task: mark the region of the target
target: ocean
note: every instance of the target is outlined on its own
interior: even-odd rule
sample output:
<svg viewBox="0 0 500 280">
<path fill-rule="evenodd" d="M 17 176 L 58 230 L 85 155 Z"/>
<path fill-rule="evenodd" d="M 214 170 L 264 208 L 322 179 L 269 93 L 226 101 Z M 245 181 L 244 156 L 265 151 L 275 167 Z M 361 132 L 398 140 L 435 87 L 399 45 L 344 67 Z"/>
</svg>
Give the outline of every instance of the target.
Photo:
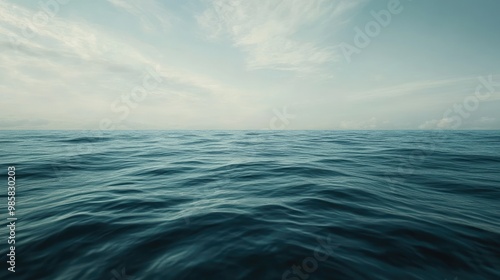
<svg viewBox="0 0 500 280">
<path fill-rule="evenodd" d="M 183 279 L 278 279 L 282 280 L 327 279 L 416 279 L 428 280 L 500 279 L 500 131 L 106 131 L 0 131 L 1 204 L 4 223 L 0 236 L 2 259 L 1 279 L 51 280 L 88 279 L 118 280 Z M 15 167 L 15 272 L 9 271 L 9 216 L 7 209 L 8 167 Z"/>
</svg>

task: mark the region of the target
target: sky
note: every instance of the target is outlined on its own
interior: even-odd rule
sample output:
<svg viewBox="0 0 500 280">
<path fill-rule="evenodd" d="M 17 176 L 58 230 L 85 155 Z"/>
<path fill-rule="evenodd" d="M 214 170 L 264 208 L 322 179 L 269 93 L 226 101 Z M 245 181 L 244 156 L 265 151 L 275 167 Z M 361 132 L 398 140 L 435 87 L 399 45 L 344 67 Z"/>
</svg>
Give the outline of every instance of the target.
<svg viewBox="0 0 500 280">
<path fill-rule="evenodd" d="M 310 129 L 340 130 L 445 129 L 500 129 L 500 0 L 259 0 L 184 0 L 118 0 L 96 1 L 56 0 L 0 0 L 0 129 L 80 129 L 84 130 L 153 129 L 281 130 Z"/>
</svg>

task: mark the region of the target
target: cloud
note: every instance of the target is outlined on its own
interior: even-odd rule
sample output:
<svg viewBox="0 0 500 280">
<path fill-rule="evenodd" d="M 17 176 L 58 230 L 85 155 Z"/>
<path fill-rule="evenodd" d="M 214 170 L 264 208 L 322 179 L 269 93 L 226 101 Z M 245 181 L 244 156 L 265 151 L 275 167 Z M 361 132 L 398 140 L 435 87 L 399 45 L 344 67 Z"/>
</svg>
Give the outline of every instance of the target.
<svg viewBox="0 0 500 280">
<path fill-rule="evenodd" d="M 7 69 L 19 69 L 23 66 L 34 68 L 41 68 L 58 73 L 54 77 L 60 75 L 72 77 L 75 71 L 74 65 L 87 66 L 92 68 L 92 72 L 98 75 L 128 72 L 140 76 L 145 69 L 160 67 L 163 78 L 167 80 L 166 84 L 184 85 L 188 88 L 197 88 L 209 91 L 226 92 L 233 90 L 225 87 L 215 80 L 199 74 L 184 70 L 177 69 L 158 59 L 162 53 L 155 48 L 137 41 L 131 41 L 115 36 L 104 29 L 84 21 L 53 17 L 46 25 L 42 26 L 30 23 L 33 35 L 27 38 L 18 27 L 23 26 L 30 22 L 30 16 L 37 12 L 23 7 L 0 1 L 0 27 L 10 30 L 10 35 L 16 43 L 0 42 L 0 50 L 14 52 L 9 56 L 0 56 L 1 65 Z M 132 13 L 145 13 L 154 7 L 155 1 L 136 2 L 138 1 L 109 0 Z M 159 18 L 163 11 L 158 8 L 154 16 Z M 96 71 L 96 67 L 101 69 Z"/>
<path fill-rule="evenodd" d="M 370 8 L 378 9 L 376 5 L 361 7 L 368 0 L 252 0 L 195 0 L 191 1 L 131 0 L 109 0 L 62 5 L 42 23 L 34 17 L 46 12 L 38 4 L 21 1 L 0 1 L 0 49 L 0 119 L 5 120 L 10 116 L 38 117 L 49 121 L 48 128 L 78 128 L 83 123 L 89 128 L 96 128 L 99 118 L 116 116 L 110 106 L 141 85 L 147 69 L 158 67 L 162 82 L 147 99 L 131 111 L 126 122 L 133 126 L 148 123 L 158 128 L 254 128 L 268 122 L 267 117 L 272 108 L 292 103 L 301 114 L 293 128 L 337 128 L 341 126 L 347 129 L 374 129 L 415 128 L 424 120 L 416 117 L 435 114 L 473 94 L 478 83 L 476 69 L 494 69 L 485 64 L 467 64 L 442 61 L 446 68 L 430 71 L 427 63 L 419 63 L 417 54 L 425 48 L 404 44 L 402 51 L 394 51 L 397 42 L 388 39 L 404 34 L 396 28 L 371 47 L 374 52 L 383 51 L 383 64 L 374 64 L 369 50 L 356 64 L 346 65 L 335 61 L 339 56 L 336 41 L 353 38 L 352 28 L 366 23 L 365 18 L 372 18 Z M 485 103 L 481 113 L 499 119 L 494 110 L 499 95 L 497 90 Z M 467 121 L 467 125 L 490 127 L 499 121 L 479 123 L 480 114 Z M 437 119 L 423 123 L 422 127 L 446 127 L 450 122 Z M 411 60 L 394 59 L 403 54 Z M 400 68 L 403 62 L 415 68 Z M 391 123 L 370 119 L 371 115 Z M 443 72 L 450 78 L 442 79 Z M 382 7 L 388 3 L 376 3 Z"/>
<path fill-rule="evenodd" d="M 172 113 L 178 112 L 182 114 L 194 107 L 191 103 L 209 99 L 216 99 L 228 106 L 240 106 L 239 94 L 246 90 L 232 87 L 209 75 L 195 71 L 188 67 L 178 67 L 162 59 L 162 50 L 133 38 L 115 34 L 104 27 L 93 24 L 80 18 L 53 16 L 45 25 L 38 25 L 32 22 L 32 16 L 43 10 L 33 10 L 18 4 L 7 2 L 0 2 L 0 30 L 8 30 L 8 41 L 0 40 L 0 71 L 4 74 L 0 76 L 0 97 L 10 97 L 7 101 L 1 104 L 3 116 L 16 113 L 39 114 L 51 121 L 50 125 L 60 125 L 57 121 L 63 116 L 69 116 L 75 125 L 90 120 L 89 115 L 97 117 L 109 114 L 110 106 L 117 98 L 130 93 L 134 87 L 142 84 L 142 78 L 147 70 L 158 68 L 162 82 L 155 91 L 160 94 L 154 95 L 141 105 L 141 110 L 148 111 L 144 108 L 153 108 L 163 109 L 168 106 Z M 26 26 L 30 26 L 32 35 L 28 37 L 21 30 Z M 73 8 L 68 6 L 61 6 L 61 10 Z M 176 102 L 177 108 L 167 102 Z M 143 122 L 151 121 L 145 116 Z M 94 129 L 99 124 L 94 120 Z M 15 91 L 15 95 L 7 94 Z M 161 10 L 155 15 L 160 16 Z M 65 124 L 64 128 L 72 127 Z"/>
<path fill-rule="evenodd" d="M 467 83 L 473 81 L 477 81 L 477 77 L 459 77 L 461 78 L 447 79 L 441 79 L 420 81 L 405 83 L 393 86 L 372 90 L 361 92 L 351 96 L 349 96 L 349 100 L 354 101 L 368 100 L 384 98 L 391 98 L 427 91 L 430 89 L 434 89 L 447 88 L 451 86 L 464 85 L 462 84 Z"/>
<path fill-rule="evenodd" d="M 488 117 L 482 117 L 479 121 L 482 123 L 486 123 L 486 124 L 495 122 L 496 120 L 496 118 Z"/>
<path fill-rule="evenodd" d="M 8 119 L 4 119 L 0 120 L 0 129 L 39 129 L 44 128 L 51 123 L 50 122 L 50 121 L 43 119 L 38 119 L 32 118 L 28 119 L 12 118 L 6 118 Z"/>
<path fill-rule="evenodd" d="M 348 19 L 349 11 L 358 6 L 361 1 L 334 1 L 312 0 L 308 1 L 296 0 L 269 1 L 265 0 L 246 1 L 241 0 L 218 0 L 210 1 L 209 7 L 201 14 L 197 18 L 200 25 L 212 39 L 227 36 L 234 46 L 240 48 L 246 55 L 246 64 L 249 69 L 270 69 L 313 73 L 321 67 L 336 60 L 339 56 L 332 48 L 323 46 L 321 37 L 308 38 L 305 33 L 313 34 L 316 29 L 326 25 L 330 27 L 332 33 Z"/>
<path fill-rule="evenodd" d="M 123 10 L 128 13 L 136 17 L 139 21 L 144 31 L 151 32 L 157 31 L 164 32 L 168 30 L 172 27 L 172 23 L 170 20 L 175 16 L 162 6 L 158 1 L 152 0 L 108 0 L 111 4 L 118 8 Z"/>
<path fill-rule="evenodd" d="M 423 129 L 427 130 L 434 129 L 449 129 L 453 128 L 453 118 L 444 118 L 437 120 L 433 120 L 427 121 L 419 126 L 419 129 Z"/>
<path fill-rule="evenodd" d="M 375 129 L 379 129 L 380 127 L 380 122 L 374 117 L 371 118 L 367 120 L 357 121 L 341 121 L 340 124 L 340 128 L 342 129 L 353 130 L 357 130 L 357 129 L 361 130 L 368 129 L 368 130 Z M 387 124 L 386 121 L 385 124 Z"/>
</svg>

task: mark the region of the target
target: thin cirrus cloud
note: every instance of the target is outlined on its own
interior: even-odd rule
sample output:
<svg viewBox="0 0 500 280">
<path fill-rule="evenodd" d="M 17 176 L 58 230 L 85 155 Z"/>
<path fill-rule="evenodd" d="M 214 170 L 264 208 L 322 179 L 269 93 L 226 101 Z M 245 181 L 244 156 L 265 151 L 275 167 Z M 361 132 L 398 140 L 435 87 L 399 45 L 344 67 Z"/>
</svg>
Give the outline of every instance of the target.
<svg viewBox="0 0 500 280">
<path fill-rule="evenodd" d="M 353 44 L 359 31 L 374 20 L 373 13 L 387 8 L 387 1 L 361 0 L 289 0 L 213 0 L 164 1 L 148 0 L 68 1 L 49 12 L 42 5 L 50 2 L 0 1 L 0 91 L 0 129 L 99 129 L 102 118 L 122 123 L 121 129 L 270 129 L 271 120 L 279 119 L 276 112 L 286 111 L 291 118 L 278 127 L 286 129 L 447 129 L 456 127 L 449 117 L 442 115 L 472 94 L 478 84 L 477 77 L 492 77 L 495 90 L 469 117 L 463 119 L 459 128 L 498 129 L 500 125 L 498 85 L 500 69 L 492 62 L 499 58 L 492 45 L 500 44 L 485 32 L 495 19 L 477 16 L 467 12 L 474 7 L 487 13 L 499 5 L 491 2 L 478 6 L 465 1 L 402 1 L 404 10 L 393 18 L 349 63 L 338 46 L 343 43 Z M 113 108 L 123 106 L 123 99 L 142 83 L 145 75 L 154 69 L 162 81 L 145 99 L 129 108 L 124 120 L 119 119 Z M 424 28 L 421 11 L 427 11 L 426 16 L 435 28 Z M 450 9 L 454 12 L 445 18 L 437 12 L 436 5 L 443 9 Z M 450 23 L 467 16 L 461 29 Z"/>
<path fill-rule="evenodd" d="M 288 1 L 244 1 L 218 0 L 211 1 L 209 6 L 197 19 L 202 28 L 207 32 L 206 36 L 213 39 L 226 37 L 235 46 L 241 49 L 247 55 L 246 60 L 248 69 L 261 69 L 265 68 L 304 72 L 311 72 L 319 67 L 337 60 L 339 56 L 331 46 L 326 46 L 321 42 L 321 38 L 305 41 L 300 39 L 300 32 L 310 32 L 318 22 L 332 26 L 343 24 L 351 10 L 356 8 L 362 1 L 302 1 L 298 0 Z"/>
<path fill-rule="evenodd" d="M 140 79 L 148 69 L 158 69 L 163 83 L 156 91 L 163 94 L 151 95 L 150 99 L 166 103 L 164 107 L 154 106 L 152 111 L 168 109 L 173 113 L 191 111 L 186 109 L 194 99 L 199 103 L 205 99 L 196 98 L 198 94 L 221 96 L 238 91 L 204 75 L 173 67 L 160 59 L 161 53 L 156 49 L 137 40 L 116 35 L 106 29 L 84 20 L 71 18 L 53 17 L 47 24 L 41 25 L 33 24 L 32 17 L 41 10 L 27 8 L 10 2 L 1 2 L 0 7 L 0 25 L 9 39 L 0 43 L 3 53 L 0 57 L 2 72 L 1 78 L 3 85 L 1 94 L 6 96 L 9 89 L 16 92 L 4 104 L 6 108 L 2 112 L 10 124 L 24 124 L 20 128 L 50 128 L 50 123 L 57 128 L 98 128 L 98 120 L 87 117 L 94 114 L 103 117 L 110 116 L 109 108 L 113 101 L 129 93 L 134 86 L 140 85 Z M 140 12 L 134 12 L 134 17 L 144 19 L 151 15 L 153 6 L 149 6 L 149 15 L 143 7 Z M 14 106 L 21 106 L 25 111 L 25 116 L 15 113 Z M 52 121 L 34 122 L 33 118 L 43 118 Z M 146 117 L 143 123 L 157 122 L 157 119 L 150 119 Z M 22 29 L 29 26 L 29 36 Z M 133 12 L 133 7 L 130 3 L 127 11 Z M 148 104 L 144 103 L 142 110 L 147 111 Z M 11 129 L 13 125 L 7 125 L 6 120 L 4 127 Z M 163 24 L 168 25 L 164 20 L 159 20 Z M 124 9 L 123 5 L 117 8 Z M 69 8 L 64 6 L 59 9 Z"/>
<path fill-rule="evenodd" d="M 156 1 L 146 0 L 141 1 L 139 0 L 128 1 L 126 0 L 108 0 L 111 4 L 120 9 L 122 9 L 126 12 L 138 19 L 144 31 L 148 32 L 161 31 L 165 31 L 171 29 L 173 24 L 168 20 L 174 16 L 171 13 Z"/>
<path fill-rule="evenodd" d="M 473 83 L 478 83 L 478 77 L 461 77 L 458 78 L 418 81 L 401 84 L 397 85 L 358 93 L 347 98 L 352 101 L 368 101 L 376 99 L 377 100 L 398 97 L 414 94 L 420 94 L 425 91 L 433 89 L 450 89 L 451 86 L 455 91 L 457 87 L 461 87 L 466 88 L 467 85 Z"/>
</svg>

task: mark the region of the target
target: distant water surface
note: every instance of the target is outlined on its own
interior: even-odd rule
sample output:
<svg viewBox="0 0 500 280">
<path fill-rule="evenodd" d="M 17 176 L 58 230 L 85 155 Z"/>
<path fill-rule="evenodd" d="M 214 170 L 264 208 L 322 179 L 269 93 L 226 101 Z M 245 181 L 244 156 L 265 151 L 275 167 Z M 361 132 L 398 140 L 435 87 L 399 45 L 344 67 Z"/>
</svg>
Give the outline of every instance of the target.
<svg viewBox="0 0 500 280">
<path fill-rule="evenodd" d="M 15 278 L 6 271 L 7 231 L 2 227 L 2 268 L 0 279 L 55 280 L 82 279 L 128 280 L 173 279 L 287 279 L 291 280 L 314 279 L 500 279 L 500 132 L 496 131 L 282 131 L 117 131 L 113 132 L 59 131 L 0 131 L 0 148 L 1 177 L 5 190 L 1 192 L 3 213 L 6 213 L 7 166 L 15 166 L 17 183 L 17 261 Z"/>
</svg>

